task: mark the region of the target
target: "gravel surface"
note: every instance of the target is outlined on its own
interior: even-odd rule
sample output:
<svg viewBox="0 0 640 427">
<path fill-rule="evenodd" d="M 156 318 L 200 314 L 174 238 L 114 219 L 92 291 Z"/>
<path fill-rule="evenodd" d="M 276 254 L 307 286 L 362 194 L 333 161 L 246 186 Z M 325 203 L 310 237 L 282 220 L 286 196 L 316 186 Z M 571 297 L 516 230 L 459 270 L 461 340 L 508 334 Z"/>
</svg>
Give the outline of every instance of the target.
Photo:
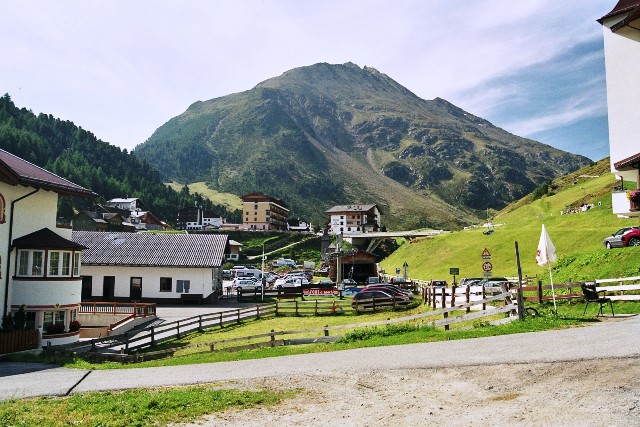
<svg viewBox="0 0 640 427">
<path fill-rule="evenodd" d="M 207 383 L 216 383 L 226 387 L 278 389 L 294 387 L 303 389 L 299 397 L 267 409 L 262 408 L 228 412 L 211 417 L 196 425 L 262 425 L 272 422 L 289 422 L 301 425 L 343 425 L 370 426 L 443 424 L 470 425 L 640 425 L 640 316 L 624 320 L 617 317 L 587 327 L 465 340 L 372 348 L 254 360 L 183 366 L 102 371 L 86 371 L 55 368 L 21 373 L 14 365 L 0 363 L 0 399 L 38 395 L 75 393 L 85 391 Z"/>
</svg>

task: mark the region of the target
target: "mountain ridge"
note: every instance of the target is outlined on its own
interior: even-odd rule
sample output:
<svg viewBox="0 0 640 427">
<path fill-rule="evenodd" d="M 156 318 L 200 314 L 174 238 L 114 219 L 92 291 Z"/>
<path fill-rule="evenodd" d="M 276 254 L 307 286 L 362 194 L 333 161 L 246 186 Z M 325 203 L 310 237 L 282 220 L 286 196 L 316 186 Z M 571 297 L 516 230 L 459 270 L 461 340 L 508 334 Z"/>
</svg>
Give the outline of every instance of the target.
<svg viewBox="0 0 640 427">
<path fill-rule="evenodd" d="M 425 101 L 385 74 L 371 67 L 362 68 L 352 63 L 337 65 L 321 63 L 293 69 L 259 83 L 250 90 L 192 104 L 186 111 L 161 125 L 148 140 L 135 148 L 134 153 L 159 169 L 165 180 L 188 182 L 204 181 L 215 190 L 239 194 L 260 191 L 286 200 L 292 208 L 292 215 L 307 217 L 317 223 L 325 220 L 324 211 L 333 204 L 355 203 L 379 203 L 391 227 L 405 229 L 425 227 L 456 228 L 478 221 L 478 215 L 488 209 L 496 210 L 532 191 L 540 184 L 591 162 L 588 158 L 565 152 L 535 141 L 513 135 L 441 98 Z"/>
</svg>

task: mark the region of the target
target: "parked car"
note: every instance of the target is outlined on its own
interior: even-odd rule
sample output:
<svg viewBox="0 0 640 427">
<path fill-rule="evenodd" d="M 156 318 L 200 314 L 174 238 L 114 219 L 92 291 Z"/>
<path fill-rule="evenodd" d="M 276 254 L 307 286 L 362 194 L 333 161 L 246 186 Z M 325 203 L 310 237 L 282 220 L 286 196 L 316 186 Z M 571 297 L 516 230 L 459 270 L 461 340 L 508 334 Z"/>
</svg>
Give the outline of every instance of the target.
<svg viewBox="0 0 640 427">
<path fill-rule="evenodd" d="M 300 287 L 309 285 L 309 281 L 304 277 L 301 276 L 297 277 L 288 277 L 278 279 L 274 282 L 274 286 L 278 289 Z"/>
<path fill-rule="evenodd" d="M 345 278 L 342 282 L 345 287 L 351 286 L 353 287 L 357 286 L 357 282 L 354 280 L 350 278 Z"/>
<path fill-rule="evenodd" d="M 261 288 L 261 283 L 258 281 L 253 280 L 248 278 L 244 278 L 240 279 L 235 279 L 234 281 L 234 285 L 237 291 L 248 290 L 260 290 Z"/>
<path fill-rule="evenodd" d="M 407 304 L 412 300 L 405 296 L 394 296 L 387 292 L 380 290 L 362 290 L 353 296 L 352 303 L 352 307 L 355 308 L 359 304 L 366 300 L 371 300 L 376 303 L 386 303 Z"/>
<path fill-rule="evenodd" d="M 354 287 L 345 287 L 345 288 L 342 293 L 344 297 L 345 296 L 353 296 L 355 295 L 362 290 L 362 288 Z"/>
<path fill-rule="evenodd" d="M 376 290 L 380 290 L 389 294 L 395 297 L 402 296 L 412 299 L 413 295 L 409 291 L 403 290 L 397 287 L 392 285 L 380 284 L 370 285 L 363 288 L 363 291 Z"/>
<path fill-rule="evenodd" d="M 317 282 L 318 283 L 313 284 L 314 287 L 321 288 L 332 288 L 335 286 L 333 281 L 330 279 L 322 279 Z"/>
<path fill-rule="evenodd" d="M 606 248 L 609 249 L 617 247 L 634 246 L 640 246 L 640 227 L 625 227 L 620 229 L 610 236 L 605 238 L 603 242 Z"/>
</svg>

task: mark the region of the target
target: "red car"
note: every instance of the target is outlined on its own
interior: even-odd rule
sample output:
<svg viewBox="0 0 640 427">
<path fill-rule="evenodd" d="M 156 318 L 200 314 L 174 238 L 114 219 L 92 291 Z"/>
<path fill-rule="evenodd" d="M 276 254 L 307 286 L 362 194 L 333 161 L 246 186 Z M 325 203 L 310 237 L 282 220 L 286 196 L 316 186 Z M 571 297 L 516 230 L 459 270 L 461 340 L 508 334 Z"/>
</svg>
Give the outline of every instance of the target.
<svg viewBox="0 0 640 427">
<path fill-rule="evenodd" d="M 622 228 L 612 235 L 604 239 L 603 243 L 608 250 L 615 247 L 636 246 L 640 246 L 640 227 L 626 227 Z"/>
</svg>

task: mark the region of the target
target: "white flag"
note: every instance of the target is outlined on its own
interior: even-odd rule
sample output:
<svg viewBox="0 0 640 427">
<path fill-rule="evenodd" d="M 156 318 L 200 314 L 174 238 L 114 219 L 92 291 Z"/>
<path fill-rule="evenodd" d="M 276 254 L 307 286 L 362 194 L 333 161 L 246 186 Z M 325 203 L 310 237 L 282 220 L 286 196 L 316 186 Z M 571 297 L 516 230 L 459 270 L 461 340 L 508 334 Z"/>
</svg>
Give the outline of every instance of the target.
<svg viewBox="0 0 640 427">
<path fill-rule="evenodd" d="M 548 234 L 543 223 L 542 230 L 536 256 L 536 261 L 538 265 L 543 266 L 548 263 L 555 262 L 557 258 L 556 250 Z"/>
</svg>

